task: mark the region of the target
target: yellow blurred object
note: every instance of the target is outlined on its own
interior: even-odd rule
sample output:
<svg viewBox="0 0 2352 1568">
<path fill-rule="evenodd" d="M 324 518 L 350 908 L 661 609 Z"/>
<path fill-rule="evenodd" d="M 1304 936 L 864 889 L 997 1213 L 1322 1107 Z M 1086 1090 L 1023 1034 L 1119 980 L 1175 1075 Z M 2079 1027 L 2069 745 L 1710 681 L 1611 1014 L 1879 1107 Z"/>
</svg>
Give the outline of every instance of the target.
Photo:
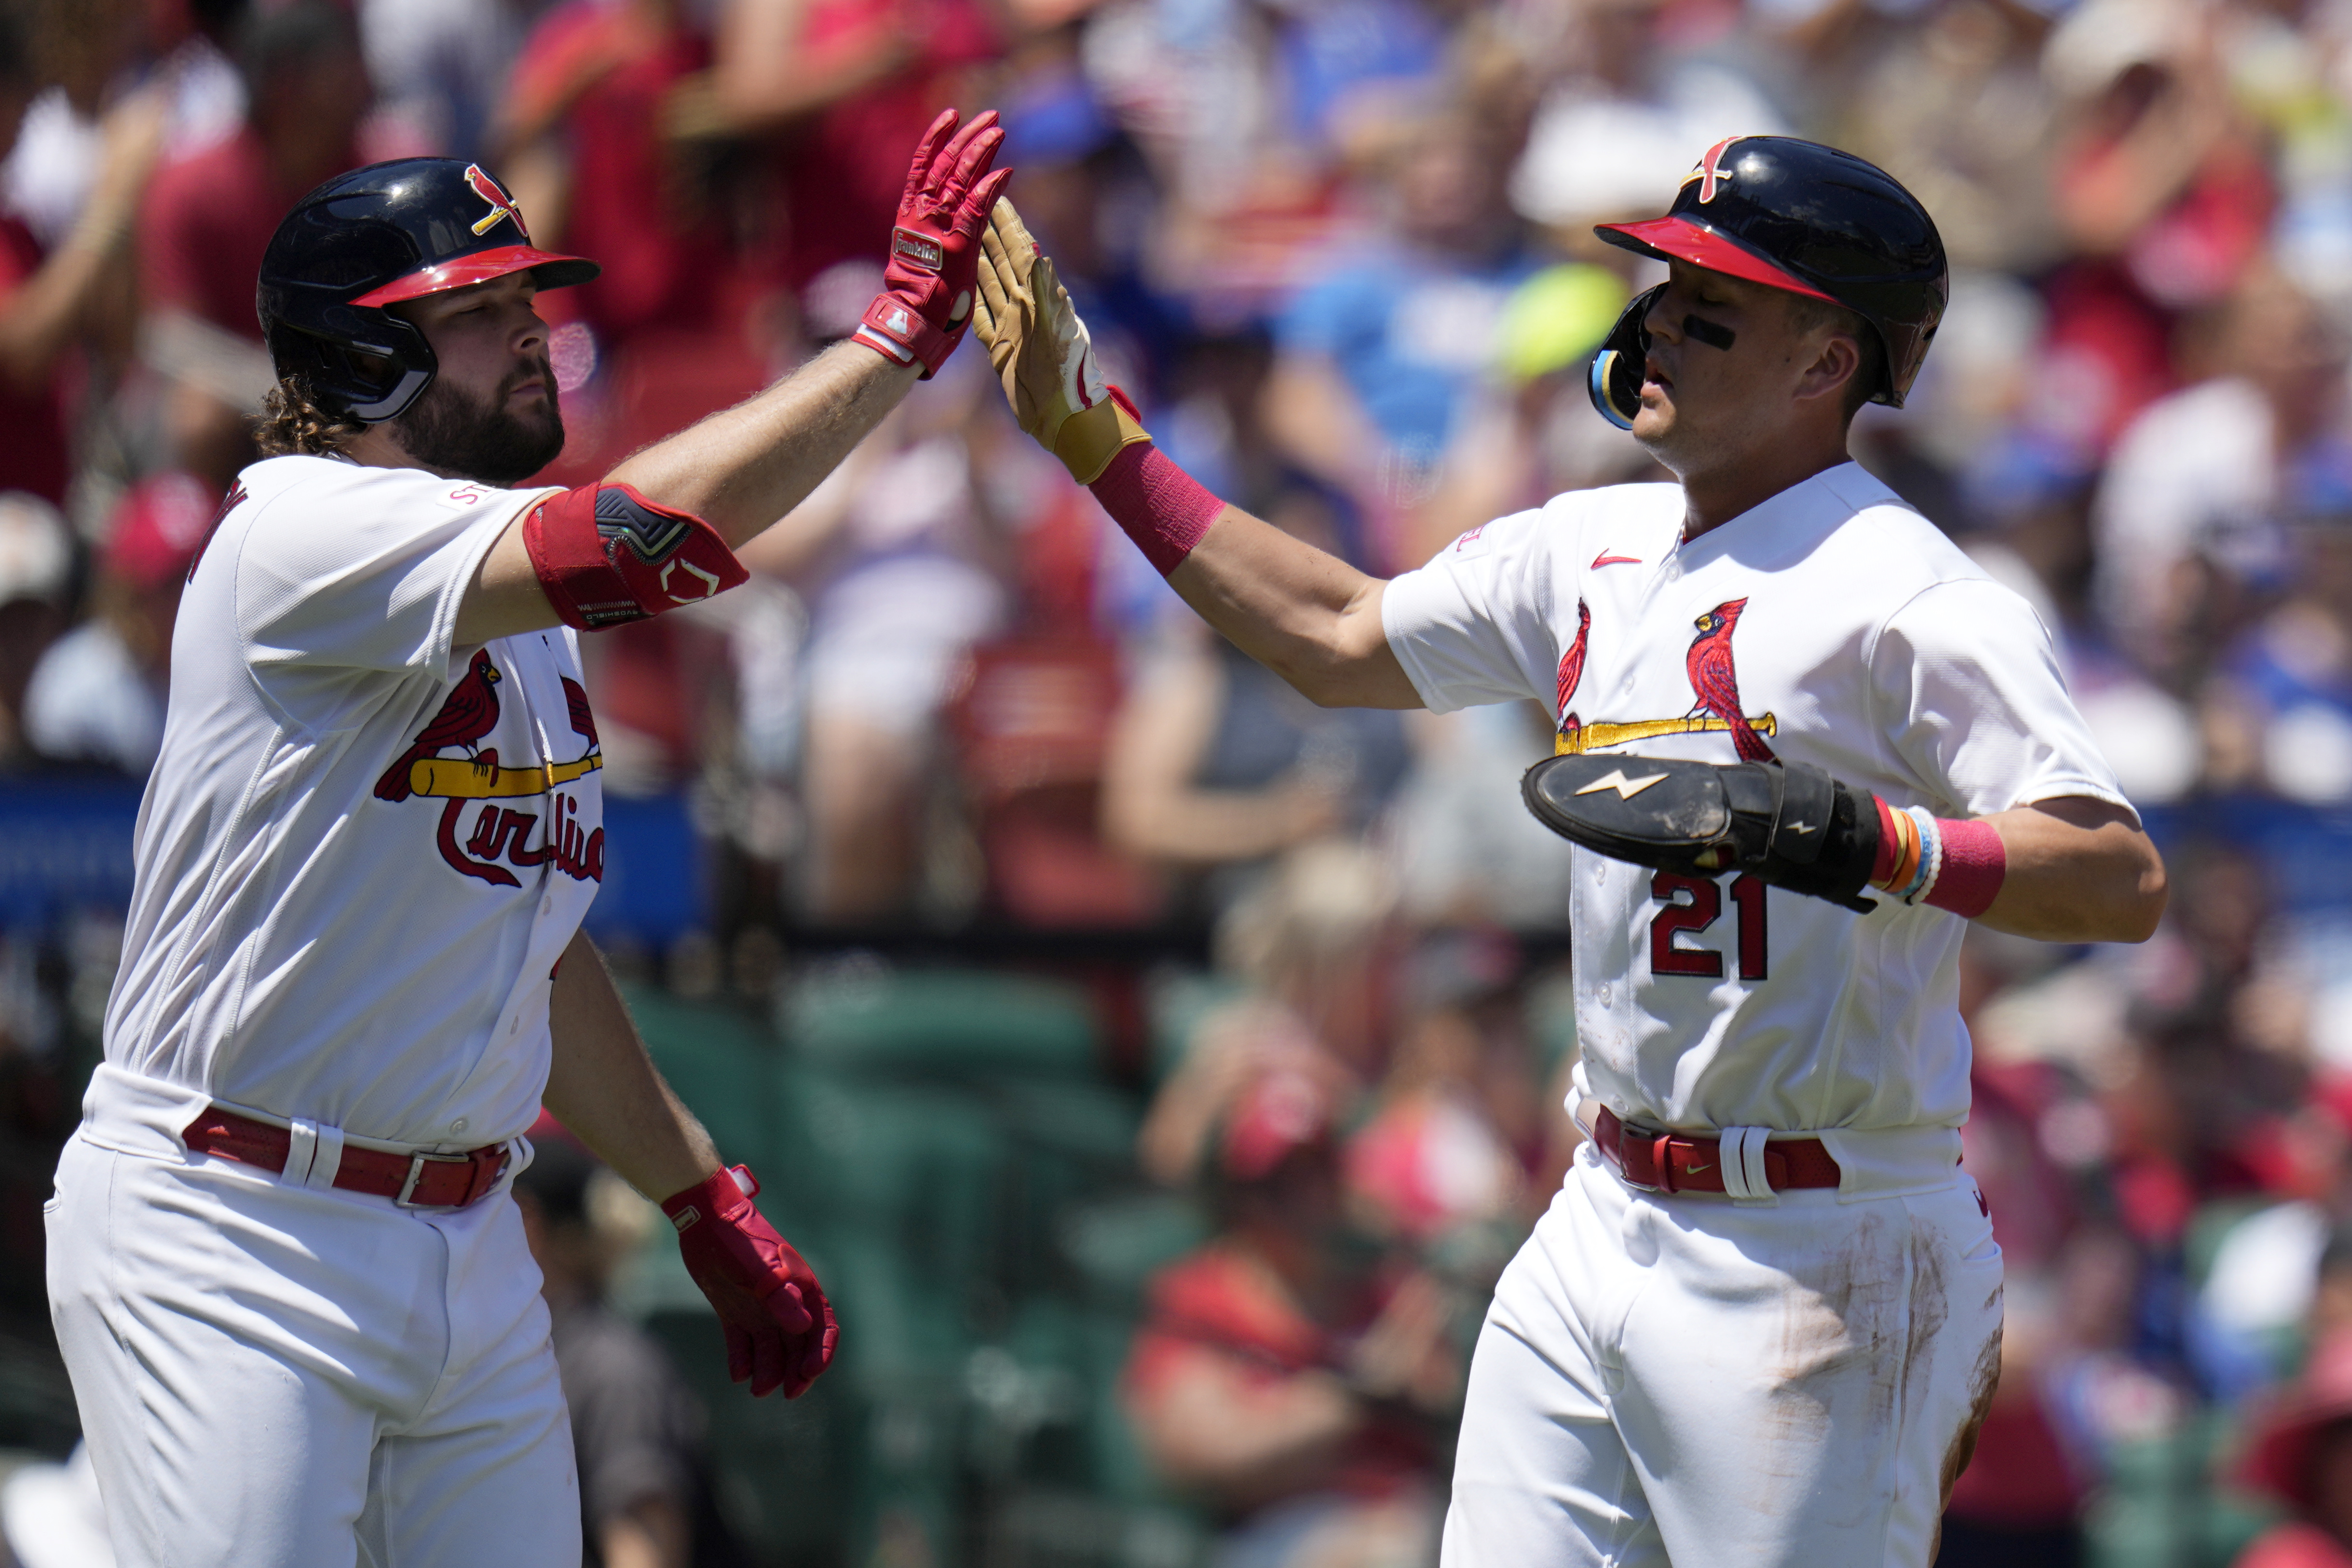
<svg viewBox="0 0 2352 1568">
<path fill-rule="evenodd" d="M 1582 361 L 1601 343 L 1631 297 L 1627 286 L 1614 272 L 1597 265 L 1572 263 L 1548 268 L 1521 285 L 1506 304 L 1499 327 L 1498 365 L 1515 382 L 1523 382 L 1569 368 Z"/>
</svg>

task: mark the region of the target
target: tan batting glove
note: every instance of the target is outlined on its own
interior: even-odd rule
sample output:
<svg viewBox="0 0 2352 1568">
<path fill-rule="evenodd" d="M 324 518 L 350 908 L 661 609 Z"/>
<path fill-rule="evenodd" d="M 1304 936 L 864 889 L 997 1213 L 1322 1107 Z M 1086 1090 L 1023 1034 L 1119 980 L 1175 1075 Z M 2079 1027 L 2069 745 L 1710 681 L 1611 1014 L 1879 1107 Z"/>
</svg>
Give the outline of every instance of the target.
<svg viewBox="0 0 2352 1568">
<path fill-rule="evenodd" d="M 1019 426 L 1063 463 L 1082 485 L 1097 479 L 1124 447 L 1150 439 L 1123 394 L 1107 384 L 1087 329 L 1045 258 L 1008 200 L 998 199 L 983 233 L 973 327 L 985 347 Z"/>
</svg>

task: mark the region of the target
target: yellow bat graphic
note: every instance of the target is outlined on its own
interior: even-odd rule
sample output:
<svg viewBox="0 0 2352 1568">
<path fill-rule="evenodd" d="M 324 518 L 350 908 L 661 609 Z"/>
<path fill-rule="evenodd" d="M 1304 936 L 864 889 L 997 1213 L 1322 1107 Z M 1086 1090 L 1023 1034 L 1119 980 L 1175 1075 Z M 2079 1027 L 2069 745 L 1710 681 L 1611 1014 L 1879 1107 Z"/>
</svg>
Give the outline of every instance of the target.
<svg viewBox="0 0 2352 1568">
<path fill-rule="evenodd" d="M 416 795 L 467 799 L 526 797 L 546 794 L 556 785 L 569 783 L 602 768 L 602 755 L 593 753 L 574 762 L 524 768 L 506 768 L 466 759 L 432 758 L 416 760 L 410 767 L 410 787 Z"/>
<path fill-rule="evenodd" d="M 1685 718 L 1624 722 L 1597 722 L 1555 735 L 1556 755 L 1581 754 L 1593 750 L 1668 735 L 1727 732 L 1730 726 L 1720 718 Z M 1760 735 L 1772 736 L 1777 732 L 1776 715 L 1769 712 L 1750 721 L 1751 727 Z"/>
</svg>

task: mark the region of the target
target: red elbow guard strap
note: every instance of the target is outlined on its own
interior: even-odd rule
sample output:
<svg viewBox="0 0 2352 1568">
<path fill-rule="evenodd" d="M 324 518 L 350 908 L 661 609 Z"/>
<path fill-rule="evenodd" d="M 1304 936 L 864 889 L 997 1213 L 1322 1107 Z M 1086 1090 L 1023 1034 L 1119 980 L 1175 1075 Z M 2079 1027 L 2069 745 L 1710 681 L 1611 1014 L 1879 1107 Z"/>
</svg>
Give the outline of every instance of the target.
<svg viewBox="0 0 2352 1568">
<path fill-rule="evenodd" d="M 747 580 L 748 573 L 715 530 L 696 516 L 655 505 L 627 485 L 608 483 L 563 491 L 535 506 L 525 517 L 523 542 L 542 588 L 562 623 L 581 630 L 595 630 L 643 619 L 713 596 Z"/>
</svg>

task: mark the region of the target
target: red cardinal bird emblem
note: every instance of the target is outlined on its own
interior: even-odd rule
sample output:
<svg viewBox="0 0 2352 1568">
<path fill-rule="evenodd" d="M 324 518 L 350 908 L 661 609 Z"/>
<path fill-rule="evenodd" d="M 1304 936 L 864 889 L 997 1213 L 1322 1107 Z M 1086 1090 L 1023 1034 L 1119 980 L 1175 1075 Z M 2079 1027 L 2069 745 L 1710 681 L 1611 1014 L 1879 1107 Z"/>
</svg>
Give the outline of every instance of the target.
<svg viewBox="0 0 2352 1568">
<path fill-rule="evenodd" d="M 1580 684 L 1585 663 L 1591 618 L 1588 603 L 1580 598 L 1578 629 L 1571 645 L 1560 660 L 1557 675 L 1557 709 L 1559 714 L 1559 733 L 1569 734 L 1580 727 L 1580 721 L 1568 707 Z"/>
<path fill-rule="evenodd" d="M 1705 713 L 1721 721 L 1732 735 L 1738 758 L 1744 762 L 1771 761 L 1775 755 L 1742 711 L 1731 637 L 1747 599 L 1726 602 L 1695 619 L 1697 634 L 1686 653 L 1686 670 L 1695 698 L 1692 715 Z"/>
<path fill-rule="evenodd" d="M 509 194 L 478 164 L 469 164 L 465 172 L 465 178 L 475 193 L 490 205 L 492 211 L 471 225 L 472 232 L 478 236 L 485 234 L 500 220 L 511 217 L 526 244 L 530 239 L 519 209 Z"/>
<path fill-rule="evenodd" d="M 1694 179 L 1700 180 L 1699 204 L 1705 205 L 1713 201 L 1720 184 L 1729 183 L 1733 177 L 1732 173 L 1720 167 L 1721 159 L 1730 145 L 1744 137 L 1735 136 L 1722 140 L 1708 149 L 1690 175 L 1686 176 L 1684 184 Z"/>
<path fill-rule="evenodd" d="M 461 745 L 472 755 L 478 742 L 498 724 L 500 705 L 494 687 L 502 679 L 485 650 L 476 651 L 467 674 L 454 686 L 436 714 L 419 733 L 413 746 L 391 765 L 379 779 L 373 792 L 377 798 L 396 803 L 411 797 L 412 764 L 418 760 L 434 757 L 446 748 Z"/>
</svg>

